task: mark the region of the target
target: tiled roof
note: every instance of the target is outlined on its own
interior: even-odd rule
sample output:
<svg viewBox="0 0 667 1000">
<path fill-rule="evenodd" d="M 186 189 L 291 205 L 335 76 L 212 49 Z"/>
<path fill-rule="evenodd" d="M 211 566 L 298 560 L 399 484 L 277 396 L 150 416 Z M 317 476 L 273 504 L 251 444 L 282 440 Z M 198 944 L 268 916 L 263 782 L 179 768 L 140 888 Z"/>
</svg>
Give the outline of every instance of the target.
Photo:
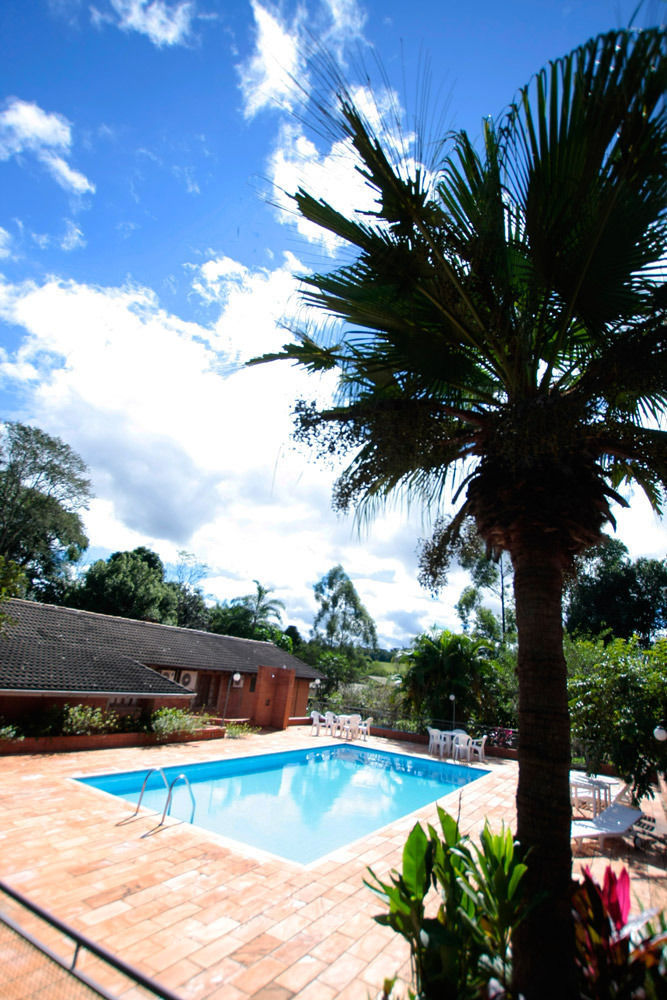
<svg viewBox="0 0 667 1000">
<path fill-rule="evenodd" d="M 99 691 L 104 688 L 95 686 L 97 674 L 106 678 L 102 683 L 115 685 L 104 690 L 119 691 L 114 681 L 116 666 L 130 680 L 130 663 L 136 668 L 135 683 L 139 683 L 139 671 L 146 667 L 254 673 L 260 665 L 293 668 L 298 678 L 316 679 L 320 673 L 294 656 L 270 643 L 139 621 L 14 599 L 3 604 L 3 610 L 12 618 L 0 640 L 0 690 L 56 689 L 50 681 L 53 671 L 68 685 L 57 690 L 83 690 L 80 686 L 85 680 L 85 689 Z M 181 686 L 161 678 L 166 687 L 155 693 L 183 693 Z M 149 671 L 151 675 L 144 683 L 154 683 L 155 672 Z"/>
<path fill-rule="evenodd" d="M 91 650 L 63 643 L 56 643 L 30 638 L 2 638 L 0 642 L 0 690 L 29 692 L 40 691 L 75 693 L 95 693 L 133 695 L 176 696 L 183 697 L 186 692 L 182 687 L 134 659 L 112 651 L 106 652 Z"/>
</svg>

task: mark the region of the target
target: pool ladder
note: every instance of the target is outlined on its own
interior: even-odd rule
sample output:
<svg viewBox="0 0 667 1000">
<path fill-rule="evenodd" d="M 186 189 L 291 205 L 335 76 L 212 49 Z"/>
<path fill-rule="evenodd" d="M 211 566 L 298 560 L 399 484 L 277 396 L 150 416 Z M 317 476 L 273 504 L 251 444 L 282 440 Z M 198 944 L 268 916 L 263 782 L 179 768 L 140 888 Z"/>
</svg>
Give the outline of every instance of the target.
<svg viewBox="0 0 667 1000">
<path fill-rule="evenodd" d="M 196 804 L 190 783 L 185 773 L 180 773 L 174 778 L 170 784 L 162 767 L 154 767 L 149 769 L 144 779 L 134 816 L 138 814 L 146 787 L 150 776 L 154 773 L 160 774 L 168 791 L 167 799 L 164 808 L 159 826 L 163 825 L 167 816 L 172 802 L 174 787 L 181 778 L 186 783 L 192 804 L 191 823 L 194 818 Z"/>
</svg>

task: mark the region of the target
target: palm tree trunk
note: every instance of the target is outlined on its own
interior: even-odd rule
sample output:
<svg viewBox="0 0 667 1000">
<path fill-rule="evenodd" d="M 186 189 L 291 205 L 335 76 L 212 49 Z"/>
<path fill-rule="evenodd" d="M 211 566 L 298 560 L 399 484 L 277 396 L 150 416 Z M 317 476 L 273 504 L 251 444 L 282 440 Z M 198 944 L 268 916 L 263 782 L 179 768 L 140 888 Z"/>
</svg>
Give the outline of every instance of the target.
<svg viewBox="0 0 667 1000">
<path fill-rule="evenodd" d="M 570 742 L 566 665 L 563 652 L 562 611 L 563 567 L 559 552 L 537 543 L 534 538 L 518 544 L 512 554 L 519 647 L 518 658 L 519 692 L 519 778 L 517 796 L 517 837 L 522 846 L 530 851 L 526 881 L 530 900 L 540 900 L 515 935 L 514 956 L 515 987 L 529 1000 L 548 1000 L 551 996 L 564 1000 L 578 996 L 574 963 L 574 936 L 570 905 L 572 855 L 570 845 L 571 804 L 569 788 Z"/>
</svg>

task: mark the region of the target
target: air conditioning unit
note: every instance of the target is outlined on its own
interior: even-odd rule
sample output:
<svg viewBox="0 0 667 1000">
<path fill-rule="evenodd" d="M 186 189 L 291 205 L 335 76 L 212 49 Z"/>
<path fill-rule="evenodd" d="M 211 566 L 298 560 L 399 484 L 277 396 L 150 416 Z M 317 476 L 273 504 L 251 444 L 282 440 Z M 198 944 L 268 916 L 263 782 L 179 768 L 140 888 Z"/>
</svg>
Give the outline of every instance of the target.
<svg viewBox="0 0 667 1000">
<path fill-rule="evenodd" d="M 175 678 L 175 671 L 173 670 L 163 670 L 159 672 L 168 679 L 173 681 Z"/>
<path fill-rule="evenodd" d="M 196 673 L 185 672 L 181 674 L 180 680 L 180 684 L 190 690 L 195 690 L 196 684 Z"/>
</svg>

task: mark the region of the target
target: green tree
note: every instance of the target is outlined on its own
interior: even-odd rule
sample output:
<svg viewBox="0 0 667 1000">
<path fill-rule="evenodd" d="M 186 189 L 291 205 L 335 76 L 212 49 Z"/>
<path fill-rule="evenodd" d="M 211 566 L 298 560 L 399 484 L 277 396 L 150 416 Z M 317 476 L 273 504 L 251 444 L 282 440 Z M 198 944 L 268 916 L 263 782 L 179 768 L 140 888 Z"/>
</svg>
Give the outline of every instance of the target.
<svg viewBox="0 0 667 1000">
<path fill-rule="evenodd" d="M 78 586 L 72 589 L 69 602 L 72 606 L 91 611 L 166 624 L 176 624 L 177 612 L 177 594 L 164 581 L 164 568 L 162 562 L 157 554 L 142 546 L 133 550 L 113 553 L 108 560 L 98 560 L 89 567 Z"/>
<path fill-rule="evenodd" d="M 504 642 L 515 637 L 516 624 L 512 598 L 512 567 L 508 553 L 502 552 L 496 560 L 490 558 L 485 545 L 471 520 L 463 526 L 458 544 L 457 557 L 458 564 L 470 573 L 472 584 L 464 589 L 456 606 L 457 613 L 465 630 L 469 630 L 474 613 L 474 633 L 486 638 Z M 441 521 L 435 527 L 433 538 L 422 547 L 421 557 L 428 571 L 431 564 L 429 557 L 432 547 L 437 544 L 441 532 L 447 530 L 447 525 Z M 499 621 L 492 611 L 483 604 L 484 594 L 488 589 L 498 599 L 500 606 Z"/>
<path fill-rule="evenodd" d="M 340 564 L 330 570 L 314 587 L 314 594 L 319 607 L 313 623 L 314 636 L 329 647 L 347 650 L 357 647 L 373 650 L 377 647 L 377 635 L 375 625 L 370 615 L 364 606 L 352 582 Z"/>
<path fill-rule="evenodd" d="M 18 565 L 11 560 L 7 560 L 0 554 L 0 636 L 2 635 L 3 627 L 7 624 L 11 622 L 11 617 L 3 609 L 3 604 L 11 598 L 22 596 L 25 585 L 25 575 Z"/>
<path fill-rule="evenodd" d="M 90 484 L 85 463 L 67 444 L 37 428 L 14 422 L 6 422 L 0 433 L 0 555 L 18 565 L 25 575 L 28 595 L 47 600 L 59 600 L 67 581 L 67 570 L 78 560 L 88 544 L 80 514 L 90 499 Z"/>
<path fill-rule="evenodd" d="M 165 586 L 174 595 L 175 603 L 175 624 L 180 627 L 208 631 L 210 613 L 201 590 L 175 581 L 167 581 Z"/>
<path fill-rule="evenodd" d="M 577 577 L 568 589 L 566 611 L 566 626 L 569 632 L 595 636 L 606 632 L 611 636 L 628 639 L 636 633 L 644 646 L 648 646 L 655 635 L 667 627 L 667 560 L 640 558 L 634 562 L 630 560 L 627 548 L 619 539 L 608 539 L 605 543 L 590 549 L 578 563 Z"/>
<path fill-rule="evenodd" d="M 667 396 L 667 346 L 664 319 L 664 256 L 667 249 L 667 140 L 665 32 L 658 29 L 601 35 L 536 74 L 498 123 L 484 119 L 479 149 L 463 131 L 449 138 L 449 148 L 387 137 L 388 116 L 366 117 L 341 81 L 334 108 L 321 101 L 319 122 L 357 155 L 356 165 L 376 199 L 374 210 L 346 218 L 318 195 L 300 189 L 293 198 L 301 216 L 335 236 L 349 251 L 342 266 L 304 278 L 305 304 L 345 323 L 336 341 L 328 324 L 319 336 L 305 329 L 275 357 L 287 358 L 313 372 L 339 373 L 338 396 L 330 408 L 301 402 L 297 409 L 297 437 L 320 444 L 326 454 L 352 448 L 352 459 L 334 487 L 334 506 L 369 515 L 396 492 L 436 508 L 454 481 L 463 502 L 431 558 L 432 578 L 440 579 L 459 527 L 471 516 L 492 555 L 508 552 L 512 560 L 518 637 L 520 761 L 517 800 L 517 836 L 528 855 L 527 889 L 536 902 L 515 938 L 515 985 L 528 999 L 576 995 L 573 926 L 569 903 L 571 872 L 569 773 L 570 737 L 562 620 L 563 580 L 576 555 L 599 541 L 621 482 L 635 480 L 658 508 L 667 482 L 667 434 L 656 426 Z M 424 165 L 428 147 L 438 155 Z"/>
<path fill-rule="evenodd" d="M 490 679 L 492 671 L 490 664 L 491 648 L 487 642 L 464 635 L 459 635 L 446 631 L 421 634 L 415 641 L 412 648 L 401 657 L 401 662 L 408 665 L 402 685 L 408 699 L 418 717 L 450 723 L 454 714 L 460 723 L 480 716 L 480 703 L 484 696 L 485 682 Z M 455 700 L 453 705 L 449 697 L 453 695 Z"/>
<path fill-rule="evenodd" d="M 232 604 L 249 609 L 250 615 L 250 622 L 253 629 L 275 622 L 280 622 L 282 613 L 285 608 L 284 602 L 278 599 L 269 597 L 273 588 L 265 587 L 254 579 L 256 589 L 254 594 L 250 594 L 233 600 Z"/>
<path fill-rule="evenodd" d="M 653 729 L 667 717 L 667 639 L 660 640 L 649 650 L 642 649 L 636 637 L 629 640 L 615 639 L 611 642 L 580 640 L 569 647 L 572 671 L 569 683 L 570 708 L 573 738 L 583 746 L 589 768 L 596 772 L 603 761 L 612 763 L 624 780 L 633 785 L 633 791 L 638 797 L 652 793 L 651 782 L 656 770 L 664 771 L 667 767 L 667 746 L 654 738 Z"/>
<path fill-rule="evenodd" d="M 226 602 L 219 602 L 210 610 L 208 631 L 219 634 L 245 638 L 253 638 L 252 610 L 244 605 Z"/>
</svg>

